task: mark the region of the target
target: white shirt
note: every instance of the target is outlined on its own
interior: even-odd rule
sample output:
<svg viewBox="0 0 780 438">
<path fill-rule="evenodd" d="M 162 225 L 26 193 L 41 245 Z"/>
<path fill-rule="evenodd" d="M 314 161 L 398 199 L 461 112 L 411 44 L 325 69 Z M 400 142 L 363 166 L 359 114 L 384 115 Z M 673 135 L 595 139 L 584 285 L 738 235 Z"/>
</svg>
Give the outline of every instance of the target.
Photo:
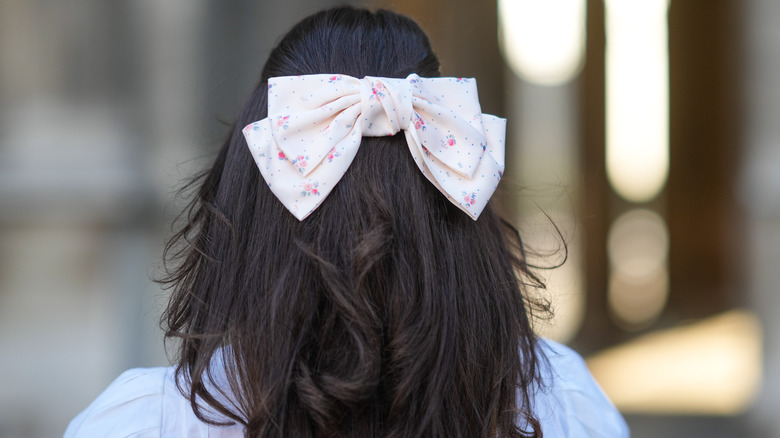
<svg viewBox="0 0 780 438">
<path fill-rule="evenodd" d="M 174 378 L 174 367 L 130 369 L 121 375 L 81 413 L 73 419 L 66 431 L 64 438 L 172 438 L 176 437 L 219 438 L 243 438 L 243 427 L 239 425 L 224 427 L 210 425 L 199 420 L 192 411 L 190 403 L 178 390 Z M 534 414 L 539 420 L 545 438 L 629 438 L 629 432 L 625 421 L 594 381 L 583 360 L 576 352 L 560 344 L 547 340 L 539 340 L 539 348 L 547 357 L 549 361 L 540 361 L 545 388 L 532 394 L 534 398 Z"/>
</svg>

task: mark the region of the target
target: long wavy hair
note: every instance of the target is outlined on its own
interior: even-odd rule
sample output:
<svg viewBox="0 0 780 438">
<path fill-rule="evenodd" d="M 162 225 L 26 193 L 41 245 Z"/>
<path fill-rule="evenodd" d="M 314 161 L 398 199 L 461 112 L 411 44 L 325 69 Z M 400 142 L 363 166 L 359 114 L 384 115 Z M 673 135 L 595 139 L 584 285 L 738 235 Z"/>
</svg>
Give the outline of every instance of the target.
<svg viewBox="0 0 780 438">
<path fill-rule="evenodd" d="M 391 137 L 364 138 L 354 162 L 323 204 L 302 223 L 293 217 L 267 188 L 251 156 L 240 128 L 267 116 L 267 81 L 269 77 L 323 73 L 403 78 L 412 73 L 431 78 L 439 75 L 439 64 L 424 33 L 412 20 L 392 12 L 337 8 L 315 14 L 298 23 L 270 54 L 261 78 L 211 168 L 189 185 L 197 190 L 181 227 L 166 247 L 167 276 L 160 280 L 173 290 L 161 322 L 168 340 L 177 339 L 177 381 L 199 419 L 218 424 L 211 411 L 245 426 L 247 437 L 542 437 L 541 431 L 530 405 L 538 374 L 538 355 L 527 312 L 532 305 L 523 289 L 538 282 L 525 263 L 519 234 L 488 205 L 476 222 L 453 205 L 418 171 L 402 133 Z M 227 377 L 229 397 L 213 381 L 220 372 Z"/>
</svg>

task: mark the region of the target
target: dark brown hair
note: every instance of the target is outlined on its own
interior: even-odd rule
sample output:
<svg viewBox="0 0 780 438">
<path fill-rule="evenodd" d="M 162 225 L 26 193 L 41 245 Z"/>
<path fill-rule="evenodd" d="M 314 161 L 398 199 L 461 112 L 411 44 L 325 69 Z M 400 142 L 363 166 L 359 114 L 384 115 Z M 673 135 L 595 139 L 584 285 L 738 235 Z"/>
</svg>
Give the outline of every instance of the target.
<svg viewBox="0 0 780 438">
<path fill-rule="evenodd" d="M 402 135 L 363 139 L 359 152 L 345 175 L 320 207 L 301 223 L 268 190 L 247 148 L 240 128 L 267 116 L 267 81 L 269 77 L 321 73 L 339 73 L 354 76 L 404 77 L 413 72 L 425 77 L 439 76 L 439 64 L 424 33 L 412 20 L 392 12 L 337 8 L 311 15 L 293 28 L 270 54 L 261 79 L 211 168 L 194 183 L 198 190 L 182 228 L 167 245 L 166 260 L 175 266 L 162 281 L 174 289 L 162 321 L 168 338 L 179 339 L 177 375 L 184 383 L 179 386 L 200 419 L 214 423 L 205 406 L 245 425 L 247 437 L 542 437 L 529 400 L 538 377 L 535 338 L 529 326 L 523 282 L 537 282 L 525 264 L 517 231 L 500 219 L 489 204 L 476 222 L 450 203 L 417 169 Z M 223 356 L 233 402 L 227 404 L 212 384 L 214 357 Z"/>
</svg>

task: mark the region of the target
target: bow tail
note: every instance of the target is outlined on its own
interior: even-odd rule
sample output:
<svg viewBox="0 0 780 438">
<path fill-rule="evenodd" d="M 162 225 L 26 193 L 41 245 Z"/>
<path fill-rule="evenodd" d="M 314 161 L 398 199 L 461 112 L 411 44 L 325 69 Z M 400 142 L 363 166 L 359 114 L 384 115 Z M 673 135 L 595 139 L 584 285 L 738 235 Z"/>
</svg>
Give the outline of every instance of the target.
<svg viewBox="0 0 780 438">
<path fill-rule="evenodd" d="M 486 206 L 488 201 L 496 189 L 504 171 L 504 158 L 505 146 L 503 141 L 505 133 L 506 120 L 491 115 L 483 114 L 482 119 L 485 135 L 487 142 L 486 149 L 471 178 L 448 166 L 423 146 L 415 129 L 405 131 L 407 142 L 411 153 L 419 169 L 428 180 L 454 204 L 471 217 L 476 220 Z"/>
<path fill-rule="evenodd" d="M 281 203 L 299 220 L 303 220 L 313 212 L 331 192 L 336 183 L 341 179 L 354 158 L 360 143 L 360 129 L 354 129 L 329 151 L 315 169 L 304 175 L 295 157 L 287 157 L 274 140 L 271 121 L 267 118 L 246 126 L 243 132 L 253 158 L 267 185 Z"/>
</svg>

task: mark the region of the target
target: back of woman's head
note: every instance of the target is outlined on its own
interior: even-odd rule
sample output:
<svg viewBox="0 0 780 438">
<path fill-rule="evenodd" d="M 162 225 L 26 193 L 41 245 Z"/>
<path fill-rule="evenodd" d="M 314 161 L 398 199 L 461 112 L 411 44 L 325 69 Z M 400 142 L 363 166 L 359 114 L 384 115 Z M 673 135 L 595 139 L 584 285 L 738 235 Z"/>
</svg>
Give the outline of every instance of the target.
<svg viewBox="0 0 780 438">
<path fill-rule="evenodd" d="M 519 240 L 488 206 L 476 222 L 456 208 L 419 171 L 402 136 L 364 138 L 352 164 L 325 201 L 303 222 L 292 216 L 273 195 L 261 177 L 241 133 L 241 127 L 267 116 L 267 80 L 272 77 L 325 73 L 402 78 L 413 72 L 423 77 L 439 76 L 438 63 L 423 32 L 412 20 L 392 12 L 339 8 L 312 15 L 295 26 L 270 54 L 257 87 L 210 170 L 203 175 L 186 223 L 169 244 L 169 256 L 178 263 L 166 280 L 174 290 L 163 320 L 167 336 L 180 339 L 178 375 L 186 382 L 181 386 L 200 418 L 213 421 L 200 404 L 246 426 L 251 437 L 387 436 L 398 437 L 441 436 L 455 437 L 534 436 L 540 432 L 529 408 L 529 395 L 536 372 L 536 355 L 517 275 L 526 273 Z M 224 359 L 230 394 L 226 402 L 213 381 L 215 355 Z"/>
</svg>

